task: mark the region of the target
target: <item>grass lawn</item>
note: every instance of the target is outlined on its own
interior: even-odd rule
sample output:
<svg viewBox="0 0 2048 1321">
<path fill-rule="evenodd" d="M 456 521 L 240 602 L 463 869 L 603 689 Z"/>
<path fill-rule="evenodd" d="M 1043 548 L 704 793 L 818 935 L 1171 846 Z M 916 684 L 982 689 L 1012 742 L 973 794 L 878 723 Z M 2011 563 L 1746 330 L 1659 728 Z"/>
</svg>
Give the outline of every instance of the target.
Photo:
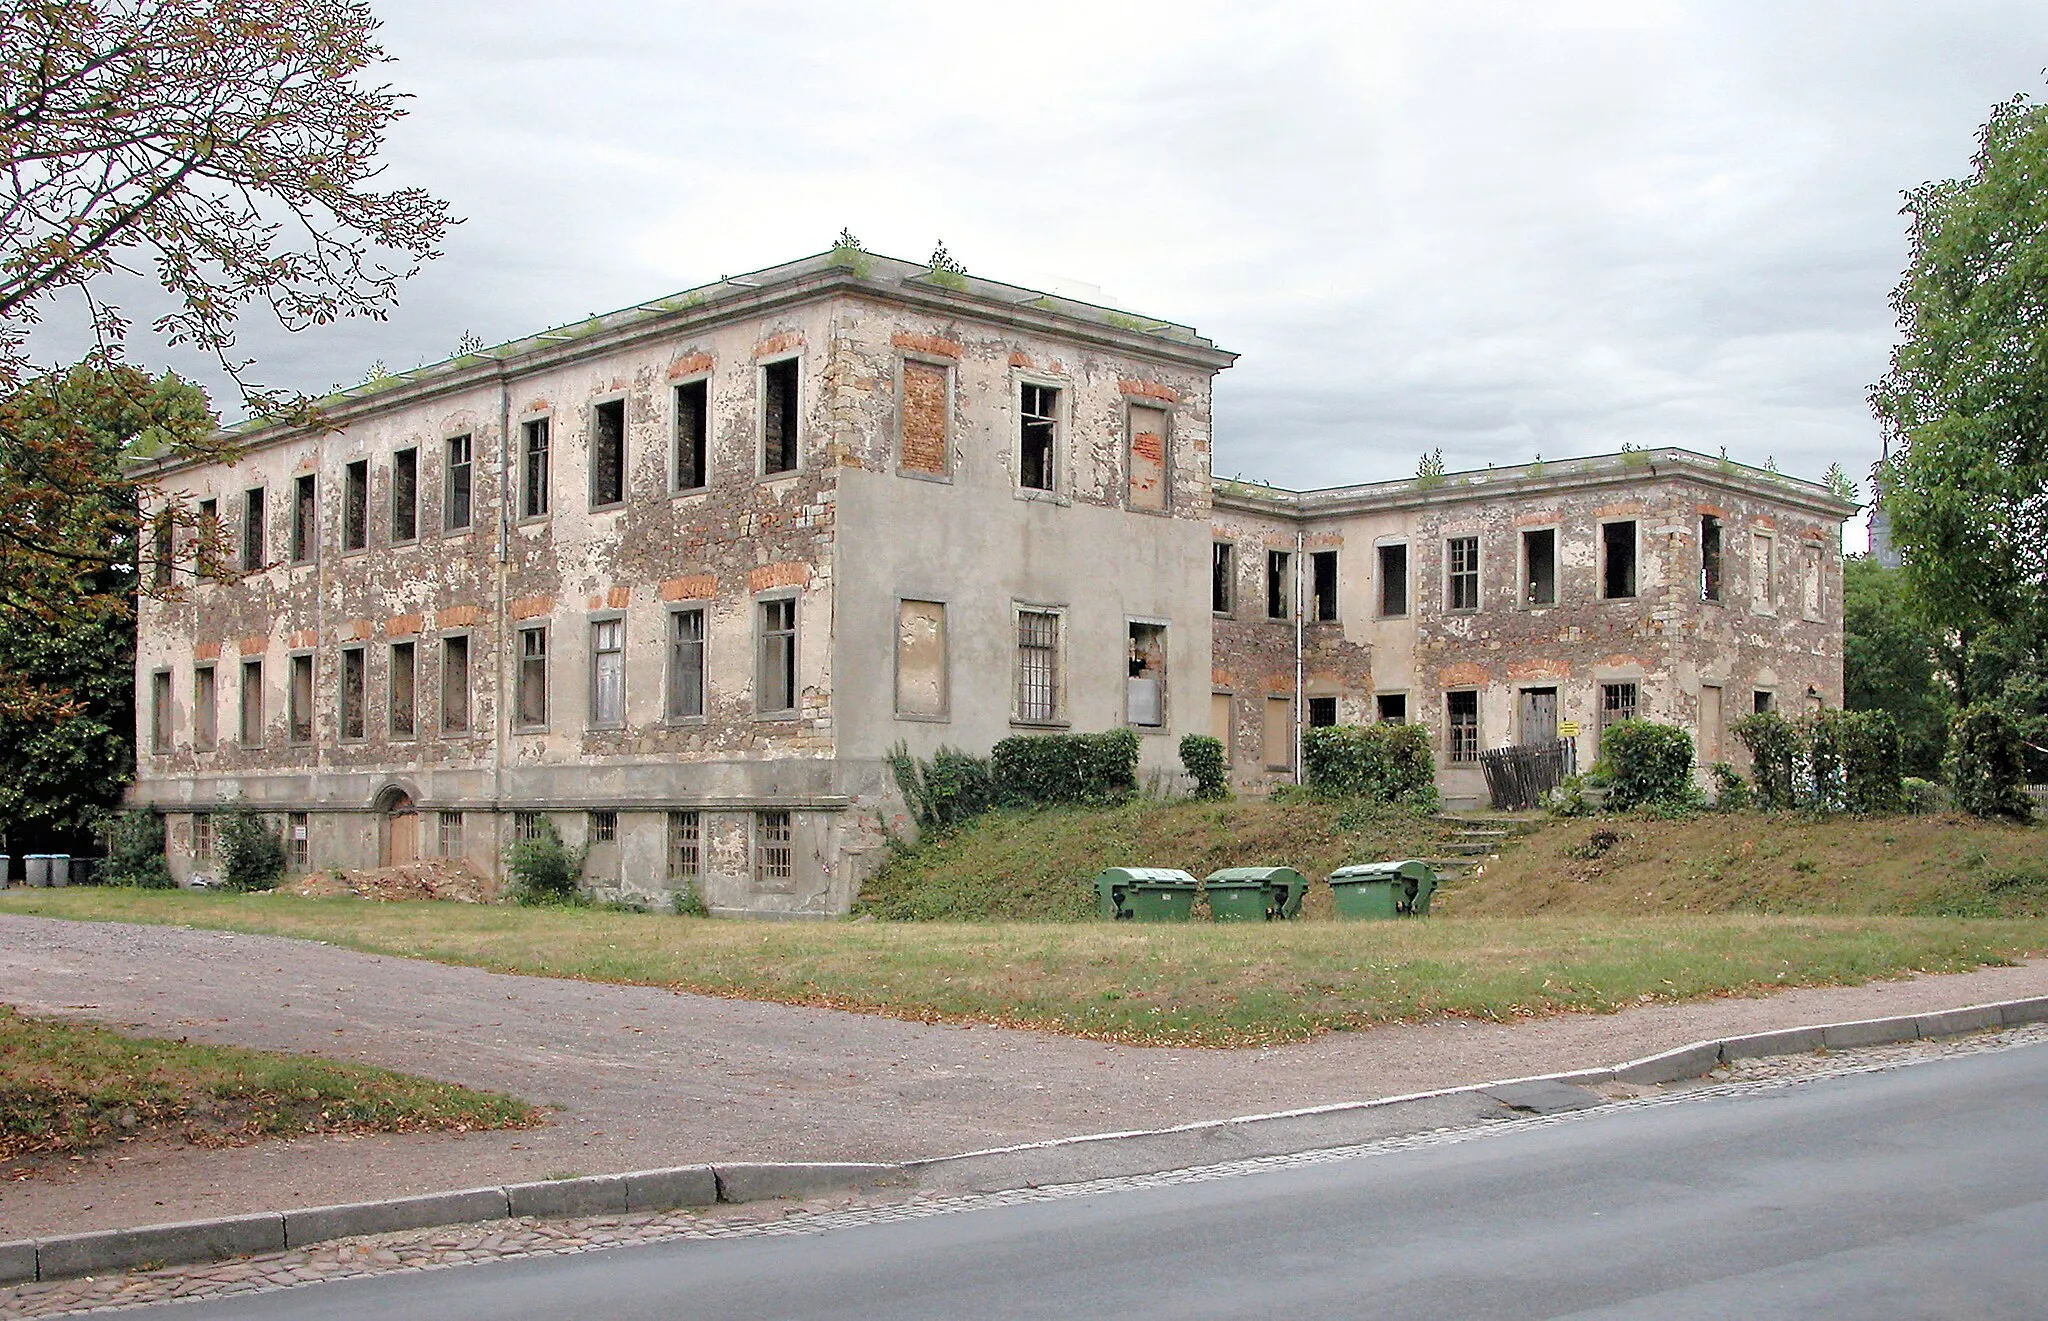
<svg viewBox="0 0 2048 1321">
<path fill-rule="evenodd" d="M 257 1138 L 317 1132 L 456 1131 L 531 1126 L 542 1113 L 512 1097 L 485 1093 L 368 1066 L 253 1050 L 129 1036 L 90 1026 L 26 1017 L 0 1004 L 0 1167 L 33 1157 L 68 1156 L 124 1140 L 178 1136 L 200 1145 L 226 1145 Z"/>
<path fill-rule="evenodd" d="M 2048 920 L 1851 916 L 1612 914 L 1359 923 L 1314 921 L 1254 926 L 1139 926 L 1103 923 L 744 923 L 613 912 L 243 895 L 73 889 L 14 891 L 0 899 L 0 911 L 82 919 L 176 924 L 305 937 L 364 950 L 514 972 L 666 986 L 720 995 L 878 1012 L 914 1019 L 982 1022 L 1149 1044 L 1232 1046 L 1300 1040 L 1331 1030 L 1449 1014 L 1500 1020 L 1571 1010 L 1609 1011 L 1635 1004 L 2005 964 L 2048 951 Z"/>
</svg>

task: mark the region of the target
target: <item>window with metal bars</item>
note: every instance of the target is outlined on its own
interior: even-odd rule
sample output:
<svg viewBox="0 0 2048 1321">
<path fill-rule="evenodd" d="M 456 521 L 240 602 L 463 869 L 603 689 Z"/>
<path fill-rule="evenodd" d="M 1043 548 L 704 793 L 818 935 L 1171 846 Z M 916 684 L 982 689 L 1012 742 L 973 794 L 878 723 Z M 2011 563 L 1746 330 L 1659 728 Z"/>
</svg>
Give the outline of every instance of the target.
<svg viewBox="0 0 2048 1321">
<path fill-rule="evenodd" d="M 592 811 L 589 815 L 587 832 L 589 841 L 593 843 L 607 843 L 616 842 L 618 835 L 618 816 L 615 810 Z"/>
<path fill-rule="evenodd" d="M 1052 722 L 1059 718 L 1058 687 L 1058 643 L 1059 615 L 1050 612 L 1020 611 L 1018 615 L 1017 670 L 1017 719 L 1028 722 Z"/>
<path fill-rule="evenodd" d="M 214 851 L 214 830 L 211 815 L 207 813 L 195 813 L 192 819 L 192 851 L 194 859 L 198 861 L 210 861 Z"/>
<path fill-rule="evenodd" d="M 535 812 L 515 812 L 513 820 L 513 832 L 515 840 L 528 841 L 540 839 L 543 835 L 542 814 Z"/>
<path fill-rule="evenodd" d="M 668 835 L 667 862 L 669 880 L 680 880 L 694 878 L 700 874 L 702 850 L 701 818 L 697 811 L 672 811 L 667 814 Z"/>
<path fill-rule="evenodd" d="M 768 881 L 790 880 L 793 876 L 793 842 L 792 813 L 782 810 L 756 812 L 755 872 L 757 880 Z"/>
<path fill-rule="evenodd" d="M 444 858 L 460 858 L 464 852 L 464 814 L 460 811 L 440 811 L 437 820 L 438 846 L 439 855 Z"/>
<path fill-rule="evenodd" d="M 1636 718 L 1638 712 L 1639 690 L 1635 682 L 1602 683 L 1601 694 L 1600 725 L 1603 729 L 1617 721 Z"/>
<path fill-rule="evenodd" d="M 287 813 L 287 830 L 290 864 L 294 870 L 307 870 L 310 866 L 309 814 L 302 812 Z"/>
</svg>

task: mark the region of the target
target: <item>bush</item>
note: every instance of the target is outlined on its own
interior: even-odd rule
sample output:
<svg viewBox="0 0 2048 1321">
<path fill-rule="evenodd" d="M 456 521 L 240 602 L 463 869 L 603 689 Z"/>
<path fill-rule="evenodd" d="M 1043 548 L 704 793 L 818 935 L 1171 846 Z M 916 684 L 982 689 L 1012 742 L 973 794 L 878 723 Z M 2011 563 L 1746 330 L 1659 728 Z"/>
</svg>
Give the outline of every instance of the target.
<svg viewBox="0 0 2048 1321">
<path fill-rule="evenodd" d="M 521 904 L 577 904 L 583 902 L 579 884 L 586 855 L 584 850 L 572 850 L 565 844 L 552 821 L 544 816 L 540 818 L 540 834 L 532 839 L 515 840 L 506 850 L 506 868 L 514 877 L 513 896 Z"/>
<path fill-rule="evenodd" d="M 1700 797 L 1693 781 L 1694 747 L 1691 737 L 1682 729 L 1641 719 L 1626 719 L 1609 726 L 1602 734 L 1597 772 L 1608 782 L 1607 806 L 1619 812 L 1645 806 L 1685 810 L 1697 806 Z"/>
<path fill-rule="evenodd" d="M 1790 810 L 1795 804 L 1794 790 L 1797 769 L 1802 761 L 1799 737 L 1791 724 L 1776 712 L 1766 711 L 1746 717 L 1733 724 L 1732 731 L 1750 751 L 1756 801 L 1766 810 Z"/>
<path fill-rule="evenodd" d="M 1007 806 L 1028 807 L 1098 803 L 1126 798 L 1137 790 L 1138 737 L 1126 727 L 1098 734 L 1018 735 L 1000 740 L 993 749 L 990 761 L 995 801 Z"/>
<path fill-rule="evenodd" d="M 901 741 L 886 754 L 897 785 L 921 830 L 946 829 L 977 816 L 991 808 L 994 796 L 990 760 L 942 746 L 928 763 L 912 757 Z"/>
<path fill-rule="evenodd" d="M 270 828 L 261 814 L 247 806 L 239 806 L 220 816 L 215 844 L 215 857 L 223 888 L 241 892 L 266 891 L 275 887 L 286 871 L 286 850 L 281 833 Z"/>
<path fill-rule="evenodd" d="M 671 908 L 674 915 L 690 917 L 709 917 L 709 908 L 696 881 L 686 877 L 680 881 L 671 895 Z"/>
<path fill-rule="evenodd" d="M 1941 785 L 1915 777 L 1905 777 L 1901 784 L 1904 809 L 1911 814 L 1927 814 L 1941 811 L 1946 805 L 1946 795 Z"/>
<path fill-rule="evenodd" d="M 1421 811 L 1435 808 L 1438 800 L 1434 763 L 1428 730 L 1423 725 L 1384 723 L 1362 726 L 1331 726 L 1306 729 L 1303 734 L 1303 765 L 1307 789 L 1322 798 L 1360 798 L 1401 803 Z"/>
<path fill-rule="evenodd" d="M 2005 817 L 2023 821 L 2031 819 L 2032 805 L 2023 788 L 2024 748 L 2015 720 L 2004 708 L 1976 703 L 1955 714 L 1950 726 L 1949 749 L 1942 766 L 1956 807 L 1982 818 Z"/>
<path fill-rule="evenodd" d="M 1222 741 L 1211 736 L 1188 733 L 1180 742 L 1179 753 L 1185 771 L 1195 782 L 1195 798 L 1209 800 L 1221 800 L 1229 797 L 1229 777 L 1226 750 Z"/>
<path fill-rule="evenodd" d="M 1568 776 L 1544 796 L 1544 810 L 1551 816 L 1563 818 L 1573 818 L 1593 815 L 1596 809 L 1586 794 L 1587 776 L 1580 774 Z"/>
<path fill-rule="evenodd" d="M 1747 810 L 1753 803 L 1750 787 L 1732 765 L 1720 761 L 1709 769 L 1715 788 L 1715 808 L 1723 813 Z"/>
<path fill-rule="evenodd" d="M 168 889 L 176 887 L 166 859 L 166 830 L 162 816 L 152 809 L 137 809 L 120 813 L 114 817 L 107 831 L 108 853 L 104 874 L 106 884 L 148 889 Z"/>
<path fill-rule="evenodd" d="M 1905 805 L 1902 771 L 1902 739 L 1892 714 L 1882 710 L 1830 712 L 1837 736 L 1846 810 L 1859 814 L 1899 812 Z"/>
</svg>

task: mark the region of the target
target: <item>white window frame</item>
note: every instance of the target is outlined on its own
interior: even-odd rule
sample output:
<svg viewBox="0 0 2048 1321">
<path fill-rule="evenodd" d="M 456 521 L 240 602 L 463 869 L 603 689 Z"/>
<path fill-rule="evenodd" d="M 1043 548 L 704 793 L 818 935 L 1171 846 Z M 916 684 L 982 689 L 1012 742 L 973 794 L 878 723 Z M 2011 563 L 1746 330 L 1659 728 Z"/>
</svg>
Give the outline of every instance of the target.
<svg viewBox="0 0 2048 1321">
<path fill-rule="evenodd" d="M 1067 606 L 1023 601 L 1013 601 L 1010 615 L 1011 691 L 1010 724 L 1032 728 L 1064 728 L 1070 725 L 1067 691 L 1068 660 L 1067 653 Z M 1025 716 L 1022 698 L 1024 669 L 1023 660 L 1022 618 L 1026 615 L 1051 617 L 1053 624 L 1051 699 L 1052 711 L 1048 717 Z"/>
</svg>

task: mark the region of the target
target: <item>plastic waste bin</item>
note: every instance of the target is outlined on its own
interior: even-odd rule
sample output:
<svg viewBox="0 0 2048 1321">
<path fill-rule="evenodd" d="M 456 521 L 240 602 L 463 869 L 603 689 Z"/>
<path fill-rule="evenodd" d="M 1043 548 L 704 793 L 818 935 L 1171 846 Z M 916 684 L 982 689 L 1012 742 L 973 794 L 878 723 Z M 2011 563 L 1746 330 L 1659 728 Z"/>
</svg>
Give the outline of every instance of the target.
<svg viewBox="0 0 2048 1321">
<path fill-rule="evenodd" d="M 1096 876 L 1094 883 L 1097 890 L 1100 915 L 1107 920 L 1130 920 L 1133 916 L 1129 903 L 1130 887 L 1146 869 L 1113 867 L 1105 869 Z"/>
<path fill-rule="evenodd" d="M 1300 905 L 1308 886 L 1307 878 L 1294 868 L 1273 866 L 1224 868 L 1206 878 L 1204 884 L 1209 892 L 1212 913 L 1217 921 L 1249 921 L 1289 919 L 1298 916 Z M 1251 898 L 1241 893 L 1242 889 L 1256 886 L 1261 893 L 1259 904 L 1255 905 Z"/>
<path fill-rule="evenodd" d="M 11 855 L 0 853 L 0 889 L 6 888 L 11 882 L 11 867 L 12 859 Z"/>
<path fill-rule="evenodd" d="M 1433 870 L 1420 860 L 1411 860 L 1353 865 L 1336 869 L 1329 878 L 1339 919 L 1381 919 L 1426 915 L 1437 878 Z"/>
<path fill-rule="evenodd" d="M 61 854 L 48 855 L 48 884 L 53 887 L 67 887 L 70 882 L 71 859 L 69 855 Z"/>
<path fill-rule="evenodd" d="M 1126 893 L 1126 902 L 1134 920 L 1141 922 L 1185 922 L 1191 920 L 1193 903 L 1198 886 L 1196 878 L 1183 870 L 1158 868 L 1130 868 L 1125 870 L 1131 877 Z"/>
<path fill-rule="evenodd" d="M 31 854 L 24 857 L 25 870 L 24 881 L 27 886 L 38 888 L 48 886 L 50 877 L 50 854 Z"/>
</svg>

